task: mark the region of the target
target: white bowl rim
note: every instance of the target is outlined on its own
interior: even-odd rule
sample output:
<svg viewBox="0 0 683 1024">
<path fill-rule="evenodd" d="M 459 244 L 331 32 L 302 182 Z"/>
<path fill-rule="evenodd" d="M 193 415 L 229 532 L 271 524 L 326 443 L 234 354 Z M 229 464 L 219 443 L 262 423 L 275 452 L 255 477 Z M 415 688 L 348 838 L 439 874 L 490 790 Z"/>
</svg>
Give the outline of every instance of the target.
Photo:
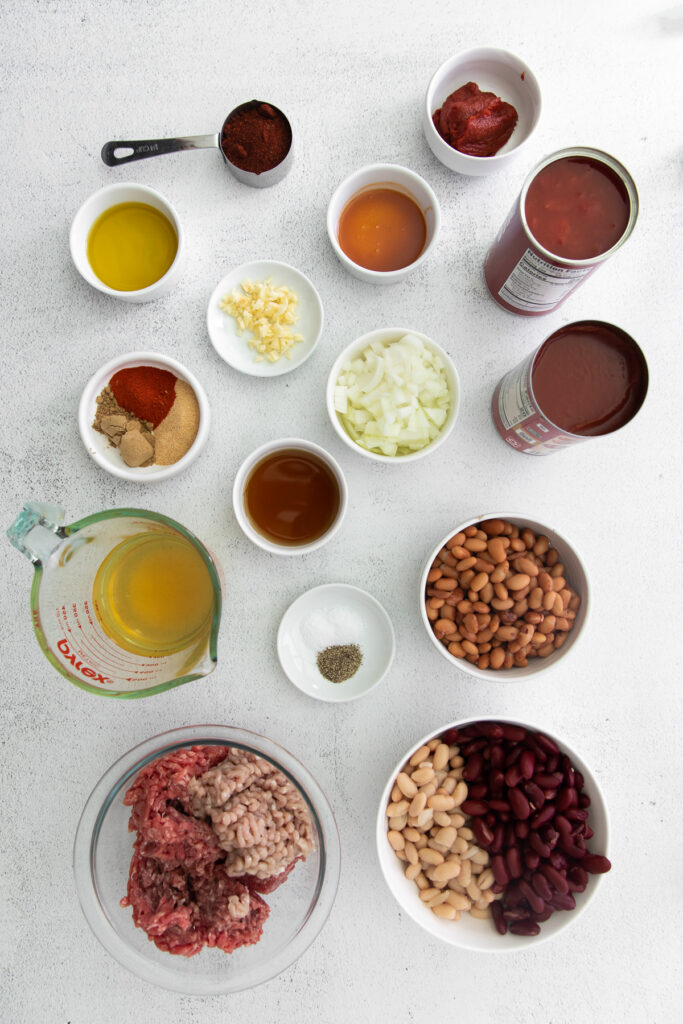
<svg viewBox="0 0 683 1024">
<path fill-rule="evenodd" d="M 241 373 L 263 379 L 271 379 L 296 370 L 308 360 L 318 345 L 324 329 L 324 310 L 321 295 L 309 277 L 297 267 L 284 261 L 266 258 L 247 261 L 229 270 L 214 287 L 207 306 L 206 323 L 210 341 L 218 356 L 233 369 Z M 219 292 L 224 291 L 223 281 L 240 273 L 247 273 L 250 268 L 258 264 L 264 264 L 274 268 L 284 268 L 302 279 L 311 290 L 319 320 L 317 333 L 306 354 L 297 359 L 295 347 L 291 361 L 284 357 L 276 363 L 270 364 L 274 369 L 268 374 L 257 373 L 229 358 L 216 342 L 210 320 L 211 305 L 216 303 Z"/>
<path fill-rule="evenodd" d="M 282 670 L 293 685 L 308 697 L 332 704 L 344 703 L 359 699 L 371 692 L 385 679 L 390 670 L 394 660 L 396 648 L 395 631 L 390 616 L 380 601 L 367 591 L 355 585 L 341 582 L 329 582 L 309 589 L 298 595 L 289 605 L 283 615 L 279 625 L 276 640 L 278 659 Z M 299 684 L 297 680 L 287 671 L 281 656 L 281 638 L 284 632 L 285 621 L 288 615 L 297 603 L 310 598 L 313 594 L 332 589 L 343 590 L 360 594 L 378 609 L 380 616 L 387 626 L 391 640 L 391 648 L 385 668 L 375 681 L 357 694 L 350 696 L 329 697 L 322 694 L 313 693 Z"/>
<path fill-rule="evenodd" d="M 431 78 L 425 94 L 423 113 L 425 126 L 429 124 L 430 136 L 435 144 L 447 156 L 455 152 L 462 159 L 464 167 L 468 163 L 473 167 L 485 160 L 487 166 L 493 168 L 503 163 L 524 146 L 535 132 L 542 113 L 542 93 L 535 74 L 528 64 L 511 51 L 501 47 L 474 47 L 458 52 L 445 60 L 436 70 Z M 509 149 L 487 157 L 483 157 L 464 153 L 451 147 L 442 137 L 436 129 L 432 120 L 433 96 L 437 85 L 449 66 L 466 57 L 474 57 L 485 54 L 490 58 L 496 55 L 513 58 L 523 69 L 525 76 L 535 88 L 538 98 L 534 124 L 529 132 Z"/>
<path fill-rule="evenodd" d="M 419 589 L 420 614 L 431 641 L 450 665 L 476 678 L 499 683 L 513 683 L 537 676 L 555 668 L 563 658 L 568 656 L 579 640 L 587 622 L 591 606 L 589 577 L 582 559 L 574 545 L 565 538 L 564 534 L 532 517 L 515 512 L 493 512 L 472 517 L 449 531 L 428 557 L 420 577 Z M 526 668 L 514 668 L 502 670 L 481 669 L 464 659 L 459 659 L 450 654 L 442 643 L 436 639 L 426 614 L 425 601 L 426 578 L 434 558 L 452 536 L 468 527 L 490 519 L 503 519 L 517 525 L 535 529 L 534 524 L 542 528 L 536 532 L 551 534 L 567 548 L 576 560 L 582 573 L 581 595 L 582 619 L 570 644 L 566 643 L 553 654 L 545 659 L 533 659 Z"/>
<path fill-rule="evenodd" d="M 441 226 L 441 214 L 439 201 L 433 189 L 421 175 L 407 167 L 396 163 L 379 162 L 365 165 L 352 172 L 338 184 L 328 203 L 326 221 L 328 236 L 336 255 L 344 266 L 361 272 L 368 281 L 387 282 L 393 280 L 398 280 L 419 267 L 430 253 L 438 238 Z M 398 171 L 424 188 L 429 198 L 434 216 L 434 230 L 432 236 L 416 260 L 404 267 L 388 271 L 376 271 L 356 263 L 346 255 L 339 244 L 336 233 L 336 224 L 332 220 L 332 209 L 340 193 L 349 188 L 357 177 L 370 172 L 380 174 Z M 369 182 L 364 188 L 370 188 L 374 182 Z M 417 198 L 413 193 L 413 198 L 417 203 Z M 351 193 L 350 198 L 356 193 Z"/>
<path fill-rule="evenodd" d="M 80 436 L 89 455 L 98 466 L 118 478 L 140 483 L 152 483 L 166 479 L 182 471 L 199 455 L 207 440 L 210 427 L 210 409 L 206 392 L 195 375 L 176 359 L 158 352 L 145 350 L 131 352 L 114 358 L 105 364 L 89 378 L 82 392 L 78 409 L 78 423 Z M 154 364 L 170 370 L 190 385 L 195 393 L 199 405 L 200 419 L 198 431 L 192 446 L 176 463 L 156 469 L 155 464 L 147 468 L 154 472 L 147 473 L 139 468 L 128 467 L 121 458 L 121 466 L 109 462 L 92 446 L 90 438 L 93 431 L 91 424 L 91 414 L 95 399 L 117 370 L 137 366 Z"/>
<path fill-rule="evenodd" d="M 176 209 L 165 195 L 153 187 L 135 182 L 126 181 L 109 183 L 91 194 L 80 205 L 72 219 L 69 235 L 69 246 L 74 265 L 86 282 L 104 293 L 113 297 L 123 297 L 130 301 L 140 298 L 144 298 L 168 283 L 170 276 L 175 275 L 184 253 L 184 234 L 181 221 Z M 163 276 L 145 288 L 125 291 L 114 289 L 107 285 L 92 271 L 92 278 L 84 274 L 82 267 L 84 262 L 76 243 L 76 221 L 90 203 L 107 194 L 116 192 L 126 188 L 132 188 L 158 199 L 167 209 L 171 216 L 178 241 L 176 254 L 172 263 Z M 88 229 L 92 228 L 93 220 Z"/>
<path fill-rule="evenodd" d="M 329 373 L 326 388 L 326 402 L 330 421 L 337 435 L 355 452 L 376 462 L 387 465 L 400 465 L 413 462 L 432 453 L 447 440 L 454 428 L 458 419 L 461 403 L 461 383 L 457 368 L 452 358 L 439 343 L 416 329 L 408 327 L 384 327 L 375 329 L 357 338 L 344 348 L 337 357 Z M 432 442 L 418 451 L 402 456 L 388 456 L 368 450 L 357 444 L 346 432 L 340 422 L 334 406 L 334 388 L 343 362 L 350 357 L 350 353 L 362 344 L 366 347 L 381 336 L 389 333 L 397 335 L 394 340 L 399 340 L 404 334 L 414 334 L 435 351 L 442 358 L 448 370 L 455 378 L 456 390 L 452 413 L 447 421 L 447 425 Z"/>
<path fill-rule="evenodd" d="M 315 442 L 299 437 L 284 437 L 265 442 L 250 453 L 242 460 L 236 473 L 232 491 L 233 508 L 238 524 L 247 538 L 268 553 L 286 556 L 306 555 L 317 550 L 330 540 L 338 532 L 345 518 L 348 504 L 348 486 L 342 468 L 335 458 L 324 448 Z M 267 454 L 278 450 L 301 447 L 318 455 L 336 475 L 340 490 L 340 504 L 336 519 L 326 533 L 313 542 L 301 545 L 278 545 L 259 534 L 252 526 L 243 508 L 241 497 L 244 480 L 251 469 Z"/>
<path fill-rule="evenodd" d="M 459 728 L 473 723 L 486 721 L 517 725 L 533 732 L 542 732 L 557 743 L 562 753 L 581 764 L 579 769 L 590 786 L 591 808 L 598 804 L 599 815 L 603 818 L 605 841 L 602 855 L 609 856 L 610 821 L 607 803 L 598 779 L 589 764 L 578 749 L 559 737 L 553 730 L 506 715 L 481 714 L 468 716 L 443 725 L 427 734 L 414 744 L 398 762 L 382 791 L 376 821 L 376 850 L 383 878 L 393 898 L 420 928 L 425 927 L 412 912 L 412 908 L 397 897 L 384 869 L 384 859 L 387 854 L 387 848 L 394 854 L 386 840 L 387 820 L 385 811 L 389 796 L 397 775 L 412 755 L 423 745 L 452 728 Z M 603 878 L 602 874 L 588 876 L 593 880 L 592 890 L 571 912 L 565 913 L 558 920 L 562 923 L 552 932 L 542 929 L 538 936 L 515 936 L 509 933 L 500 937 L 501 947 L 483 947 L 460 941 L 454 941 L 438 936 L 433 932 L 428 932 L 432 937 L 455 947 L 488 954 L 515 953 L 551 940 L 572 925 L 592 901 Z M 492 924 L 483 920 L 482 924 Z"/>
</svg>

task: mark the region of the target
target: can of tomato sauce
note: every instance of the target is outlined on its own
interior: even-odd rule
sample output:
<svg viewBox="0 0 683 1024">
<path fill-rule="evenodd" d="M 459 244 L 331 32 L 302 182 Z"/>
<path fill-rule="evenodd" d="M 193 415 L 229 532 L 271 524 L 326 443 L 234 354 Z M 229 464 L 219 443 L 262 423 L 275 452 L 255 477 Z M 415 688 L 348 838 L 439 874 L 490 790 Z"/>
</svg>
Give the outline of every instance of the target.
<svg viewBox="0 0 683 1024">
<path fill-rule="evenodd" d="M 494 300 L 508 311 L 525 316 L 538 316 L 555 310 L 576 288 L 620 247 L 631 234 L 638 215 L 638 196 L 634 182 L 627 170 L 609 154 L 593 148 L 572 147 L 547 156 L 527 177 L 519 197 L 486 256 L 484 274 L 487 286 Z"/>
<path fill-rule="evenodd" d="M 642 351 L 633 338 L 620 328 L 602 321 L 586 320 L 563 326 L 548 337 L 539 348 L 502 379 L 495 390 L 492 403 L 493 420 L 502 438 L 516 450 L 533 455 L 547 455 L 573 444 L 616 431 L 632 419 L 644 402 L 648 387 L 648 367 Z"/>
</svg>

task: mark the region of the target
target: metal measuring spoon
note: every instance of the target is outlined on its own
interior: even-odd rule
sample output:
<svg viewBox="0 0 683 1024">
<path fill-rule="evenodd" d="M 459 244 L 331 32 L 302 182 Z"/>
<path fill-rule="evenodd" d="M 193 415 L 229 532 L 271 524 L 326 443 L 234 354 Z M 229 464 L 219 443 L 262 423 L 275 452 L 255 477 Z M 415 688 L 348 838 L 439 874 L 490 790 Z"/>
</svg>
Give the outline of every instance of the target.
<svg viewBox="0 0 683 1024">
<path fill-rule="evenodd" d="M 102 147 L 101 154 L 102 161 L 109 166 L 114 167 L 135 161 L 180 151 L 210 148 L 218 149 L 231 172 L 239 181 L 252 187 L 268 187 L 275 184 L 284 178 L 290 169 L 293 161 L 293 145 L 290 141 L 289 150 L 281 162 L 269 170 L 259 173 L 250 172 L 236 166 L 227 156 L 221 145 L 222 136 L 228 122 L 234 115 L 263 105 L 263 101 L 253 100 L 237 106 L 227 116 L 219 133 L 174 138 L 131 141 L 109 141 Z M 284 113 L 272 104 L 266 104 L 282 117 L 288 126 L 291 139 L 291 126 Z"/>
</svg>

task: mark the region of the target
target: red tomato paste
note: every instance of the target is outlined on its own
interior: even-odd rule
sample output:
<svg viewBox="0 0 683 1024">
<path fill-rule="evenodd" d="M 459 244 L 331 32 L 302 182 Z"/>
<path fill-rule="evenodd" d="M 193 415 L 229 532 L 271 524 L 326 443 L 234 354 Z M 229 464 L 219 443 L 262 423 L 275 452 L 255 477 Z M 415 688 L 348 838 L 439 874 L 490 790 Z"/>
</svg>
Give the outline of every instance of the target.
<svg viewBox="0 0 683 1024">
<path fill-rule="evenodd" d="M 623 235 L 629 220 L 630 204 L 627 192 L 620 178 L 604 163 L 586 157 L 566 157 L 550 163 L 539 172 L 529 186 L 525 206 L 526 220 L 532 235 L 546 250 L 564 259 L 578 260 L 589 259 L 607 252 Z"/>
<path fill-rule="evenodd" d="M 515 108 L 490 92 L 481 92 L 475 82 L 469 82 L 448 96 L 441 107 L 432 116 L 435 127 L 443 139 L 451 146 L 464 154 L 485 157 L 494 155 L 508 142 L 517 123 L 518 115 Z"/>
<path fill-rule="evenodd" d="M 598 322 L 587 321 L 570 325 L 551 336 L 538 352 L 532 369 L 532 387 L 537 406 L 551 422 L 571 434 L 585 436 L 598 436 L 617 430 L 631 419 L 642 405 L 647 387 L 647 373 L 642 355 L 629 336 L 615 328 Z"/>
</svg>

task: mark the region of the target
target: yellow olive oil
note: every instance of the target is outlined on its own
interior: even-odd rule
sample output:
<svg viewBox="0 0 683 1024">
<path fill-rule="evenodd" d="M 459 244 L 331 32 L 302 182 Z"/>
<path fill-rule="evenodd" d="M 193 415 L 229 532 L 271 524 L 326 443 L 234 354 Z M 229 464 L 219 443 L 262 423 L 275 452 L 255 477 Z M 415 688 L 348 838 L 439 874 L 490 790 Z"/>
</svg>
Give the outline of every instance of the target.
<svg viewBox="0 0 683 1024">
<path fill-rule="evenodd" d="M 177 254 L 178 240 L 175 229 L 170 221 L 162 212 L 147 204 L 136 202 L 127 202 L 112 206 L 99 216 L 93 225 L 88 236 L 87 247 L 88 260 L 95 274 L 106 286 L 119 291 L 132 291 L 146 288 L 161 279 L 170 268 Z"/>
<path fill-rule="evenodd" d="M 175 654 L 194 644 L 210 632 L 215 600 L 211 576 L 203 557 L 191 542 L 179 534 L 149 532 L 135 535 L 118 544 L 106 557 L 97 571 L 93 588 L 93 603 L 97 617 L 105 633 L 121 648 L 132 653 L 149 657 L 157 657 Z"/>
</svg>

